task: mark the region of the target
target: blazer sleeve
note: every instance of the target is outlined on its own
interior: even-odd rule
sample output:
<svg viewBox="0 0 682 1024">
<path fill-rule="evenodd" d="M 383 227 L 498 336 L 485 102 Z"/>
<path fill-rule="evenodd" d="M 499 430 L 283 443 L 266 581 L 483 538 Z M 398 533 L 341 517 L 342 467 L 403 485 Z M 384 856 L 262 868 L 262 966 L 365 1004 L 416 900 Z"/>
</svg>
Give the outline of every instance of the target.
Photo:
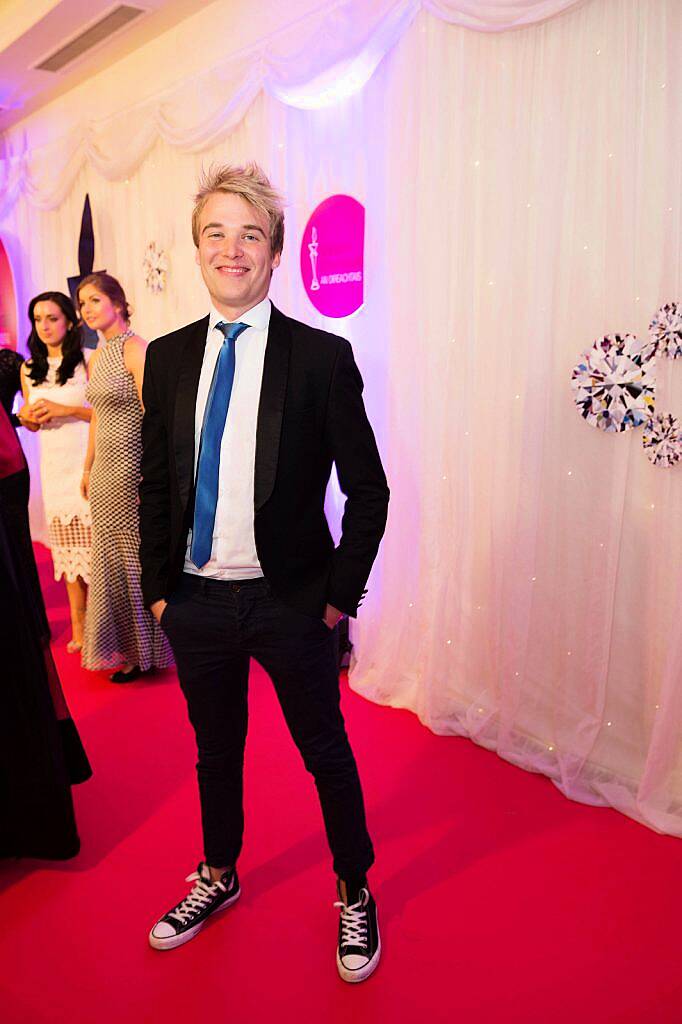
<svg viewBox="0 0 682 1024">
<path fill-rule="evenodd" d="M 170 566 L 171 525 L 170 520 L 170 471 L 168 461 L 167 425 L 163 414 L 164 408 L 160 400 L 158 384 L 154 374 L 155 346 L 151 345 L 147 351 L 142 390 L 143 404 L 141 478 L 139 489 L 140 554 L 141 572 L 141 582 L 144 604 L 148 607 L 158 600 L 165 598 Z"/>
<path fill-rule="evenodd" d="M 328 603 L 354 618 L 365 593 L 365 586 L 385 529 L 389 497 L 389 491 L 372 428 L 367 417 L 362 396 L 363 383 L 349 343 L 340 338 L 340 347 L 332 375 L 326 423 L 326 440 L 335 463 L 340 487 L 346 498 L 342 522 L 342 536 L 333 556 L 327 596 Z"/>
</svg>

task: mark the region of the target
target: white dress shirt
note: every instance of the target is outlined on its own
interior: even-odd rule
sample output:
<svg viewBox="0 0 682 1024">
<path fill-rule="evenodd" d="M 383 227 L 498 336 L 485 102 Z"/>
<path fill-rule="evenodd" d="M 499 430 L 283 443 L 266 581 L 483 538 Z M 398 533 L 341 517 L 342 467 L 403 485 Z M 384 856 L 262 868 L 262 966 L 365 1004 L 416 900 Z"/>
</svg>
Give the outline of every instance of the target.
<svg viewBox="0 0 682 1024">
<path fill-rule="evenodd" d="M 190 528 L 184 571 L 195 575 L 220 579 L 249 579 L 263 576 L 256 552 L 254 529 L 254 481 L 257 419 L 271 307 L 270 300 L 266 298 L 241 316 L 239 321 L 250 326 L 237 337 L 235 345 L 235 375 L 221 445 L 217 504 L 210 560 L 200 569 L 195 566 L 190 557 L 192 532 Z M 197 393 L 195 412 L 195 481 L 205 408 L 219 352 L 225 337 L 215 324 L 229 321 L 212 307 L 209 316 L 207 339 Z"/>
</svg>

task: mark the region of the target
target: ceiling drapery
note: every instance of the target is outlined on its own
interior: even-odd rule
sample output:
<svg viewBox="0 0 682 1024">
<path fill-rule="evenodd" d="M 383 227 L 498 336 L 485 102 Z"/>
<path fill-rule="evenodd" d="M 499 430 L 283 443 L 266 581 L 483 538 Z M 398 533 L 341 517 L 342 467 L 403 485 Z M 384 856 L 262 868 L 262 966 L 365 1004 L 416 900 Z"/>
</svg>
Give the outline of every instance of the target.
<svg viewBox="0 0 682 1024">
<path fill-rule="evenodd" d="M 291 107 L 311 109 L 330 105 L 362 88 L 423 8 L 440 20 L 479 31 L 500 32 L 529 25 L 560 13 L 585 0 L 498 0 L 494 2 L 455 0 L 338 0 L 295 25 L 262 39 L 258 45 L 192 77 L 104 120 L 89 120 L 51 144 L 40 146 L 17 129 L 7 136 L 5 157 L 0 163 L 0 218 L 23 193 L 31 204 L 44 211 L 60 206 L 81 167 L 87 161 L 107 180 L 122 180 L 134 172 L 159 137 L 184 152 L 198 152 L 209 148 L 233 131 L 262 89 Z"/>
</svg>

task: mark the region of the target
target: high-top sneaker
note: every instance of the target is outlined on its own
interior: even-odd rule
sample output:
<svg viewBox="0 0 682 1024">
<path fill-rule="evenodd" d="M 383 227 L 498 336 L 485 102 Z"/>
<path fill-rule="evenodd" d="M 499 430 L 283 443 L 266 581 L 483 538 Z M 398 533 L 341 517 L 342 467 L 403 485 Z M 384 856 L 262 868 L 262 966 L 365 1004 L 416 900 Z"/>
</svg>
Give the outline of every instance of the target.
<svg viewBox="0 0 682 1024">
<path fill-rule="evenodd" d="M 152 947 L 159 950 L 171 949 L 181 945 L 192 939 L 202 928 L 210 915 L 231 906 L 240 897 L 240 888 L 236 868 L 231 869 L 223 874 L 219 881 L 212 882 L 209 867 L 202 861 L 196 871 L 187 877 L 185 881 L 194 883 L 189 894 L 161 918 L 157 922 L 149 933 L 149 942 Z"/>
<path fill-rule="evenodd" d="M 340 911 L 338 942 L 336 961 L 339 974 L 344 981 L 352 983 L 362 982 L 370 976 L 378 965 L 381 952 L 381 947 L 376 904 L 368 888 L 363 887 L 356 893 L 351 893 L 348 898 L 355 902 L 345 902 L 343 898 L 334 904 Z M 339 883 L 339 896 L 343 891 Z"/>
</svg>

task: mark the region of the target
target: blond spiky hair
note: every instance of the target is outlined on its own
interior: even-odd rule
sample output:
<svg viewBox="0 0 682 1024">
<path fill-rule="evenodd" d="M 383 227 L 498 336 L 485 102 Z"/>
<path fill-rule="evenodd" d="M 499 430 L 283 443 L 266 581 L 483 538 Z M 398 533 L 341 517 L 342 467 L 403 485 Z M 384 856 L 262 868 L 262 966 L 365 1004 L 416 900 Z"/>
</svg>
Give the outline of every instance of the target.
<svg viewBox="0 0 682 1024">
<path fill-rule="evenodd" d="M 270 228 L 270 247 L 273 256 L 282 252 L 284 239 L 284 220 L 283 199 L 279 192 L 273 188 L 267 176 L 257 163 L 251 162 L 242 167 L 230 165 L 212 165 L 206 170 L 202 170 L 198 185 L 192 216 L 192 233 L 195 246 L 199 246 L 199 231 L 200 216 L 207 201 L 211 194 L 224 193 L 240 195 L 253 206 L 268 216 Z"/>
</svg>

